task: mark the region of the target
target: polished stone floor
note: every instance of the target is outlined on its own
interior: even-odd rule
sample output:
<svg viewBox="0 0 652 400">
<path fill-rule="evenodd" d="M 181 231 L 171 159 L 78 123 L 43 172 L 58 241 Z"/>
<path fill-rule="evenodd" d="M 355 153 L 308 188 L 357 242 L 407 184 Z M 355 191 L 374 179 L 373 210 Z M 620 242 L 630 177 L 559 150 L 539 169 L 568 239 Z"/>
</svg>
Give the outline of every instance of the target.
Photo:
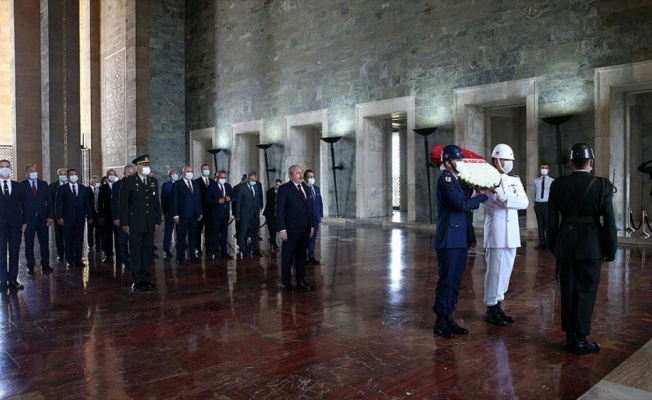
<svg viewBox="0 0 652 400">
<path fill-rule="evenodd" d="M 318 243 L 322 266 L 308 267 L 308 280 L 316 286 L 315 292 L 284 294 L 279 290 L 279 252 L 262 258 L 178 266 L 173 262 L 155 260 L 154 277 L 159 289 L 152 293 L 130 293 L 129 273 L 101 263 L 101 254 L 90 252 L 87 269 L 68 271 L 60 263 L 50 276 L 27 277 L 23 267 L 19 278 L 26 290 L 4 292 L 0 298 L 0 398 L 84 399 L 89 398 L 141 399 L 168 398 L 224 399 L 303 398 L 560 399 L 574 399 L 586 392 L 652 338 L 651 272 L 648 254 L 642 249 L 620 248 L 616 261 L 603 269 L 592 338 L 603 346 L 598 355 L 576 356 L 562 351 L 563 334 L 559 328 L 559 296 L 555 294 L 554 261 L 549 253 L 535 250 L 533 241 L 521 247 L 504 306 L 518 321 L 504 328 L 487 325 L 483 320 L 482 292 L 485 266 L 481 248 L 469 256 L 456 317 L 472 334 L 450 340 L 432 336 L 432 299 L 437 277 L 437 263 L 429 231 L 343 225 L 322 226 Z"/>
</svg>

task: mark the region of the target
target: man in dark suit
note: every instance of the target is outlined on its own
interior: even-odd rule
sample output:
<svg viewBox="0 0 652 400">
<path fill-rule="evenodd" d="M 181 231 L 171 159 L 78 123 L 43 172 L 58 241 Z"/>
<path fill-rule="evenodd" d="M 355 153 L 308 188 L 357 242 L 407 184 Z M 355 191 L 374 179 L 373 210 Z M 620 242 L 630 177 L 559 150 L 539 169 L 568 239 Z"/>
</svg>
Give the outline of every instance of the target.
<svg viewBox="0 0 652 400">
<path fill-rule="evenodd" d="M 203 218 L 197 222 L 197 229 L 195 242 L 196 248 L 196 252 L 199 256 L 203 255 L 202 248 L 202 232 L 204 235 L 204 251 L 210 251 L 210 246 L 211 240 L 210 235 L 212 231 L 211 222 L 212 222 L 211 218 L 212 206 L 207 200 L 206 193 L 210 185 L 216 183 L 210 179 L 211 172 L 208 164 L 202 164 L 200 167 L 200 176 L 194 180 L 200 186 L 200 193 L 202 201 Z"/>
<path fill-rule="evenodd" d="M 304 180 L 308 183 L 310 196 L 312 197 L 313 213 L 313 224 L 314 232 L 309 240 L 308 247 L 308 262 L 312 265 L 318 265 L 321 263 L 315 257 L 315 247 L 319 226 L 323 218 L 323 203 L 320 188 L 315 183 L 315 176 L 314 171 L 309 169 L 304 172 Z"/>
<path fill-rule="evenodd" d="M 445 169 L 440 176 L 437 185 L 436 203 L 438 212 L 435 235 L 432 245 L 436 252 L 439 269 L 439 278 L 436 289 L 433 310 L 437 316 L 433 329 L 433 333 L 444 338 L 453 338 L 455 334 L 468 334 L 468 330 L 458 325 L 452 315 L 456 306 L 464 269 L 467 260 L 468 242 L 468 211 L 478 209 L 481 203 L 487 201 L 488 197 L 483 193 L 471 198 L 465 195 L 463 188 L 457 177 L 458 173 L 456 167 L 457 160 L 464 158 L 461 148 L 455 145 L 446 145 L 442 151 L 442 163 Z"/>
<path fill-rule="evenodd" d="M 63 238 L 63 227 L 57 223 L 53 223 L 55 240 L 57 252 L 57 262 L 63 262 L 65 257 L 65 248 Z M 50 183 L 49 187 L 51 199 L 51 204 L 54 205 L 59 187 L 67 183 L 67 168 L 61 168 L 57 170 L 58 180 Z"/>
<path fill-rule="evenodd" d="M 129 270 L 131 269 L 128 234 L 122 228 L 120 222 L 120 194 L 121 186 L 125 178 L 127 178 L 135 173 L 135 168 L 133 164 L 127 164 L 123 169 L 123 179 L 116 182 L 113 185 L 111 196 L 111 210 L 113 222 L 118 234 L 119 242 L 119 252 L 115 251 L 120 255 L 117 257 L 122 263 L 124 269 Z"/>
<path fill-rule="evenodd" d="M 276 210 L 276 202 L 277 192 L 282 183 L 281 179 L 276 179 L 273 187 L 267 190 L 266 195 L 266 202 L 263 214 L 265 216 L 268 228 L 269 236 L 270 250 L 273 252 L 279 251 L 279 247 L 277 243 L 277 233 Z"/>
<path fill-rule="evenodd" d="M 247 238 L 249 237 L 251 241 L 251 255 L 261 256 L 258 246 L 259 217 L 263 207 L 263 196 L 262 189 L 256 184 L 257 178 L 256 172 L 250 172 L 247 177 L 247 181 L 241 185 L 236 195 L 236 221 L 239 223 L 238 240 L 239 251 L 242 258 L 249 250 L 247 247 Z"/>
<path fill-rule="evenodd" d="M 78 171 L 73 168 L 67 170 L 68 184 L 61 187 L 57 192 L 57 197 L 55 203 L 55 214 L 59 225 L 63 226 L 64 239 L 67 267 L 70 269 L 77 267 L 81 268 L 86 267 L 82 261 L 83 250 L 84 228 L 87 220 L 90 225 L 93 220 L 95 212 L 92 199 L 86 186 L 78 183 Z"/>
<path fill-rule="evenodd" d="M 569 175 L 555 179 L 550 188 L 548 203 L 548 247 L 557 259 L 557 270 L 561 293 L 561 307 L 562 329 L 566 334 L 565 350 L 577 354 L 594 353 L 600 351 L 600 345 L 587 340 L 591 327 L 591 320 L 598 288 L 602 261 L 610 262 L 614 260 L 617 249 L 616 228 L 612 201 L 614 189 L 610 181 L 605 178 L 594 177 L 590 173 L 594 164 L 594 154 L 592 148 L 584 143 L 577 143 L 571 147 L 571 162 L 575 171 Z"/>
<path fill-rule="evenodd" d="M 96 250 L 100 250 L 102 246 L 102 228 L 99 224 L 97 217 L 100 185 L 101 185 L 101 180 L 99 176 L 93 175 L 91 178 L 90 184 L 88 188 L 89 194 L 92 198 L 96 216 L 92 223 L 87 225 L 87 238 L 88 250 L 92 252 L 94 245 Z"/>
<path fill-rule="evenodd" d="M 202 218 L 202 201 L 198 182 L 193 181 L 193 169 L 189 166 L 185 166 L 183 170 L 183 178 L 173 183 L 170 201 L 170 213 L 176 226 L 176 251 L 177 263 L 181 264 L 185 263 L 186 248 L 188 248 L 190 262 L 199 262 L 195 252 L 195 245 L 197 224 Z"/>
<path fill-rule="evenodd" d="M 211 205 L 212 209 L 210 216 L 212 220 L 210 226 L 212 227 L 211 238 L 211 246 L 214 260 L 218 258 L 218 247 L 219 249 L 219 257 L 225 259 L 232 259 L 227 250 L 228 228 L 229 219 L 231 214 L 231 199 L 234 195 L 232 187 L 226 181 L 226 171 L 222 170 L 217 173 L 217 182 L 213 182 L 209 187 L 206 194 L 207 198 L 207 202 Z"/>
<path fill-rule="evenodd" d="M 27 226 L 24 233 L 25 247 L 25 255 L 27 263 L 27 275 L 34 276 L 35 259 L 34 252 L 35 236 L 38 236 L 40 248 L 40 257 L 41 271 L 44 275 L 53 271 L 49 262 L 49 226 L 53 224 L 54 216 L 54 206 L 48 185 L 45 181 L 38 179 L 38 168 L 35 164 L 30 164 L 25 167 L 25 172 L 28 178 L 21 182 L 26 193 L 26 209 L 24 209 Z"/>
<path fill-rule="evenodd" d="M 113 223 L 113 219 L 111 205 L 111 198 L 113 186 L 117 181 L 117 172 L 113 169 L 108 169 L 106 183 L 101 186 L 99 190 L 97 212 L 98 210 L 98 222 L 103 232 L 102 237 L 102 249 L 104 253 L 103 263 L 113 264 L 114 259 L 114 254 L 119 251 L 119 239 L 116 227 Z"/>
<path fill-rule="evenodd" d="M 173 183 L 180 179 L 177 169 L 169 169 L 168 174 L 169 180 L 165 182 L 161 185 L 161 207 L 165 221 L 163 243 L 163 248 L 166 260 L 172 258 L 171 248 L 172 236 L 174 229 L 174 222 L 170 213 L 170 200 Z"/>
<path fill-rule="evenodd" d="M 121 185 L 119 206 L 120 214 L 120 223 L 124 232 L 129 236 L 129 248 L 131 260 L 131 270 L 132 282 L 131 289 L 135 291 L 146 292 L 154 290 L 156 286 L 150 280 L 150 270 L 153 257 L 154 235 L 161 221 L 161 208 L 157 180 L 148 176 L 151 172 L 149 155 L 145 154 L 134 159 L 133 163 L 136 167 L 137 173 L 124 179 Z"/>
<path fill-rule="evenodd" d="M 312 199 L 309 194 L 309 188 L 303 181 L 303 172 L 300 166 L 292 165 L 289 169 L 289 181 L 280 187 L 277 194 L 276 212 L 277 224 L 282 242 L 282 256 L 281 269 L 282 287 L 285 292 L 293 292 L 295 288 L 291 281 L 292 275 L 291 268 L 294 261 L 296 274 L 295 278 L 296 288 L 311 292 L 314 288 L 306 282 L 305 277 L 306 251 L 309 239 L 314 232 L 313 227 L 314 218 L 312 214 Z"/>
<path fill-rule="evenodd" d="M 243 174 L 241 178 L 240 182 L 233 186 L 234 195 L 231 200 L 231 209 L 235 220 L 238 218 L 236 213 L 237 209 L 237 195 L 239 188 L 245 185 L 247 180 L 247 174 Z M 239 225 L 237 221 L 234 223 L 235 231 L 235 238 L 237 243 L 239 239 Z"/>
<path fill-rule="evenodd" d="M 11 166 L 9 160 L 0 160 L 0 186 L 2 189 L 2 195 L 0 195 L 0 290 L 5 290 L 7 287 L 21 290 L 25 287 L 17 281 L 19 252 L 21 241 L 21 236 L 26 228 L 26 218 L 24 213 L 27 208 L 24 186 L 15 181 L 10 180 L 11 172 Z"/>
</svg>

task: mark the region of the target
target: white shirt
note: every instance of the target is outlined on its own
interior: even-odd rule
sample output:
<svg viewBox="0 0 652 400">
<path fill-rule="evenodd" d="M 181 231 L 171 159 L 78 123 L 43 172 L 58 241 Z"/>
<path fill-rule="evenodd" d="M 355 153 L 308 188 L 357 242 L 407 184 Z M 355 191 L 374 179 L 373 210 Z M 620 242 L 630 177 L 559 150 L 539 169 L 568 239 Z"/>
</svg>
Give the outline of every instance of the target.
<svg viewBox="0 0 652 400">
<path fill-rule="evenodd" d="M 541 176 L 536 178 L 534 182 L 534 201 L 540 203 L 548 202 L 549 197 L 550 187 L 555 178 L 547 176 L 545 177 Z M 543 185 L 544 185 L 543 196 L 542 198 L 541 183 L 542 180 L 544 180 Z"/>
</svg>

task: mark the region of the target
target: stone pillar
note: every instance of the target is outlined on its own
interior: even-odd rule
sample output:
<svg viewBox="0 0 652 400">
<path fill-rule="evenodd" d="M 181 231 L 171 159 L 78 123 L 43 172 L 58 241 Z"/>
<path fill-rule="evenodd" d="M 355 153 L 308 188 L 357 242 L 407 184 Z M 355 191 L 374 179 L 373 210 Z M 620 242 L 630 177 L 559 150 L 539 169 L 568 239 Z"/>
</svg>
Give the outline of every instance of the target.
<svg viewBox="0 0 652 400">
<path fill-rule="evenodd" d="M 59 167 L 81 168 L 80 161 L 80 68 L 79 57 L 80 53 L 79 40 L 79 2 L 75 0 L 41 0 L 41 85 L 43 142 L 42 147 L 44 166 L 49 166 L 49 180 L 55 179 L 56 171 Z"/>
<path fill-rule="evenodd" d="M 127 162 L 129 162 L 138 155 L 149 151 L 149 28 L 149 1 L 128 1 L 126 9 L 126 115 Z"/>
<path fill-rule="evenodd" d="M 81 107 L 81 131 L 84 138 L 84 144 L 91 149 L 90 173 L 101 176 L 106 172 L 102 170 L 101 91 L 100 56 L 100 0 L 88 0 L 80 2 L 80 55 Z"/>
<path fill-rule="evenodd" d="M 49 176 L 49 165 L 45 164 L 42 157 L 41 98 L 41 91 L 40 78 L 41 74 L 40 31 L 39 25 L 40 15 L 40 0 L 13 0 L 10 5 L 11 53 L 11 108 L 13 115 L 12 133 L 14 148 L 14 179 L 21 180 L 25 177 L 23 170 L 24 166 L 31 163 L 37 164 L 41 170 L 41 176 L 47 180 Z"/>
</svg>

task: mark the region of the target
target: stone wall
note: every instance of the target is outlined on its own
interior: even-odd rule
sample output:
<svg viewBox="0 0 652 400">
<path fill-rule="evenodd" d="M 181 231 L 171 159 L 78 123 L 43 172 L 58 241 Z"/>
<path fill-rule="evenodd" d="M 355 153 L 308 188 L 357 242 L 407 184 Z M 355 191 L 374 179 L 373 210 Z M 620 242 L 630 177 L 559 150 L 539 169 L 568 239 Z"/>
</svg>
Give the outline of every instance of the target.
<svg viewBox="0 0 652 400">
<path fill-rule="evenodd" d="M 12 118 L 11 105 L 11 37 L 10 10 L 11 2 L 3 0 L 0 4 L 0 121 L 5 121 L 0 127 L 0 145 L 12 145 L 12 128 L 11 124 Z"/>
</svg>

